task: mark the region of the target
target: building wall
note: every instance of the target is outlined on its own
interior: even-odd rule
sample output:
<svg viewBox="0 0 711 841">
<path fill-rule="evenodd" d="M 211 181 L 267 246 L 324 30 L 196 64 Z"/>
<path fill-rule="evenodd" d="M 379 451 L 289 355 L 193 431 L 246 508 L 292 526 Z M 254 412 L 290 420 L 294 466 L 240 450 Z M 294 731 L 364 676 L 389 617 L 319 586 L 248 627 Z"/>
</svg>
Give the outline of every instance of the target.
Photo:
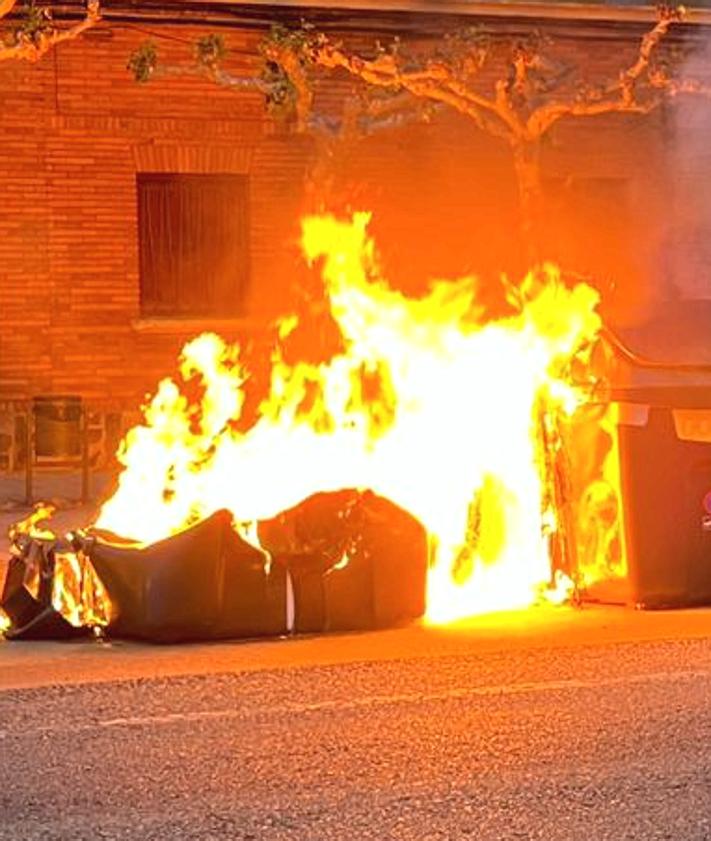
<svg viewBox="0 0 711 841">
<path fill-rule="evenodd" d="M 0 402 L 50 393 L 80 394 L 102 413 L 135 409 L 161 376 L 171 373 L 182 341 L 201 329 L 216 327 L 229 338 L 242 337 L 248 344 L 268 340 L 268 320 L 299 305 L 303 271 L 298 258 L 299 217 L 308 207 L 303 190 L 304 175 L 314 152 L 310 139 L 291 136 L 266 117 L 260 95 L 225 91 L 195 78 L 157 79 L 139 86 L 126 70 L 127 57 L 147 36 L 138 27 L 103 24 L 76 42 L 65 44 L 35 66 L 6 63 L 0 68 L 0 178 L 3 198 L 0 228 Z M 480 273 L 483 285 L 494 284 L 500 271 L 520 272 L 522 265 L 516 241 L 516 192 L 508 149 L 474 129 L 465 118 L 450 115 L 363 141 L 343 158 L 337 181 L 338 208 L 370 208 L 386 271 L 396 285 L 415 292 L 424 288 L 428 277 Z M 596 274 L 611 298 L 636 303 L 645 290 L 658 289 L 656 255 L 668 221 L 669 178 L 665 113 L 641 121 L 623 117 L 570 122 L 555 132 L 545 150 L 544 167 L 556 198 L 551 201 L 548 253 L 583 274 Z M 135 175 L 141 171 L 248 173 L 250 178 L 251 278 L 246 318 L 180 323 L 140 318 Z M 568 26 L 560 39 L 566 51 L 596 74 L 615 73 L 625 50 L 631 56 L 638 32 L 605 32 L 603 41 Z M 184 60 L 200 28 L 161 26 L 160 46 L 167 64 Z M 233 53 L 234 72 L 255 72 L 258 32 L 230 31 L 226 36 Z M 603 186 L 599 203 L 574 200 Z M 612 183 L 612 200 L 603 195 Z"/>
</svg>

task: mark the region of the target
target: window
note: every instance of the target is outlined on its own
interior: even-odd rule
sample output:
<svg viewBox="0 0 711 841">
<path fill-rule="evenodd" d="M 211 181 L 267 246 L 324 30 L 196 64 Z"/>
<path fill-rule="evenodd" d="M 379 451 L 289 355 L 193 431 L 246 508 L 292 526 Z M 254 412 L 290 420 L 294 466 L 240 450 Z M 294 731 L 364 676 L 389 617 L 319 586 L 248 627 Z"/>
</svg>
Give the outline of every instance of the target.
<svg viewBox="0 0 711 841">
<path fill-rule="evenodd" d="M 248 181 L 245 175 L 222 175 L 143 173 L 137 176 L 141 311 L 143 315 L 188 317 L 201 316 L 237 317 L 242 314 L 249 269 Z"/>
</svg>

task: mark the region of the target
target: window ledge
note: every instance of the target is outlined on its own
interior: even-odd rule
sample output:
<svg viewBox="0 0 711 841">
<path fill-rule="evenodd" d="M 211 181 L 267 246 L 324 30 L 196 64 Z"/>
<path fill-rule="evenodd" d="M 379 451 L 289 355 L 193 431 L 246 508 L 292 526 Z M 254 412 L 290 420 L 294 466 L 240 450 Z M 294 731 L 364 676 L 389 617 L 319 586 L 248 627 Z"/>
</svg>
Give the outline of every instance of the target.
<svg viewBox="0 0 711 841">
<path fill-rule="evenodd" d="M 224 332 L 228 333 L 243 332 L 265 332 L 269 329 L 269 325 L 263 321 L 244 318 L 227 319 L 206 317 L 196 318 L 149 317 L 133 319 L 130 324 L 135 332 L 149 334 L 166 334 L 191 336 L 204 332 Z"/>
</svg>

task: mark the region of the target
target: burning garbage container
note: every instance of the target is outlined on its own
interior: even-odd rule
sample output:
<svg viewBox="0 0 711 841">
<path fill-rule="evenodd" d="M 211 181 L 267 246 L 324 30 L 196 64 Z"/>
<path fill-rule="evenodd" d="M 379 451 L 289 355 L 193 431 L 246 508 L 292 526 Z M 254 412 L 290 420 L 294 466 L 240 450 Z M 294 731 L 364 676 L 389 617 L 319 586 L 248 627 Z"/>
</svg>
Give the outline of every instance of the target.
<svg viewBox="0 0 711 841">
<path fill-rule="evenodd" d="M 424 613 L 428 544 L 424 527 L 407 512 L 369 492 L 348 490 L 314 495 L 296 507 L 258 525 L 261 547 L 243 537 L 228 511 L 221 510 L 181 532 L 149 545 L 136 544 L 101 530 L 76 531 L 63 538 L 37 534 L 40 510 L 14 529 L 10 570 L 0 600 L 0 607 L 10 619 L 9 639 L 57 638 L 100 627 L 110 636 L 135 638 L 157 642 L 279 636 L 287 633 L 355 630 L 390 627 L 417 619 Z"/>
<path fill-rule="evenodd" d="M 625 538 L 631 600 L 643 607 L 656 608 L 711 604 L 711 301 L 705 302 L 682 302 L 666 307 L 663 314 L 632 330 L 621 331 L 611 338 L 616 356 L 611 379 L 613 400 L 618 404 L 619 455 Z"/>
<path fill-rule="evenodd" d="M 337 492 L 317 494 L 271 520 L 259 524 L 260 541 L 273 555 L 275 563 L 288 569 L 293 582 L 295 607 L 295 631 L 302 632 L 361 630 L 392 627 L 418 619 L 424 614 L 428 552 L 428 542 L 424 527 L 412 516 L 387 500 L 367 491 L 345 490 Z"/>
<path fill-rule="evenodd" d="M 33 538 L 28 535 L 18 535 L 13 541 L 12 551 L 5 580 L 0 595 L 0 607 L 10 621 L 10 626 L 5 635 L 9 639 L 22 640 L 45 639 L 66 639 L 80 635 L 84 629 L 71 624 L 57 608 L 55 586 L 57 575 L 61 574 L 62 548 L 60 540 Z"/>
<path fill-rule="evenodd" d="M 34 450 L 37 457 L 76 458 L 81 454 L 82 416 L 82 397 L 67 395 L 36 396 L 32 402 L 35 435 L 34 442 Z"/>
<path fill-rule="evenodd" d="M 76 547 L 88 558 L 106 591 L 111 604 L 111 617 L 106 631 L 111 635 L 168 643 L 178 641 L 271 636 L 287 633 L 288 628 L 287 574 L 282 567 L 266 564 L 265 554 L 243 541 L 233 528 L 231 515 L 226 511 L 219 512 L 176 535 L 143 547 L 130 544 L 99 533 L 74 536 Z"/>
</svg>

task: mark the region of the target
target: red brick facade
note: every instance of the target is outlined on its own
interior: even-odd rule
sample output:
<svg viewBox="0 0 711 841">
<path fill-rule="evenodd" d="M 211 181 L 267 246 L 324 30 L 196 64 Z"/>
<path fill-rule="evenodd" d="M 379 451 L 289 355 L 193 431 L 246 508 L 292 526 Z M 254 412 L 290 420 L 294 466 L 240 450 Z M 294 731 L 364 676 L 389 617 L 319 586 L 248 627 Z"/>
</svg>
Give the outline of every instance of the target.
<svg viewBox="0 0 711 841">
<path fill-rule="evenodd" d="M 127 57 L 147 34 L 129 25 L 103 24 L 78 41 L 65 44 L 35 66 L 7 62 L 0 67 L 0 178 L 3 198 L 0 225 L 0 400 L 50 393 L 76 393 L 105 408 L 135 408 L 161 375 L 172 372 L 180 343 L 201 328 L 215 326 L 228 336 L 253 331 L 275 314 L 289 308 L 297 261 L 298 218 L 303 209 L 303 178 L 312 148 L 309 140 L 273 127 L 257 94 L 227 92 L 199 79 L 174 78 L 138 85 L 126 70 Z M 511 265 L 515 191 L 508 149 L 480 134 L 462 117 L 443 117 L 431 125 L 405 129 L 363 143 L 349 159 L 343 181 L 359 186 L 352 203 L 371 208 L 388 272 L 400 283 L 418 288 L 426 275 L 447 276 L 473 271 L 488 277 Z M 136 172 L 165 172 L 246 173 L 250 180 L 251 278 L 247 318 L 198 324 L 140 319 Z M 649 119 L 621 118 L 569 123 L 558 129 L 545 151 L 545 173 L 554 185 L 588 184 L 591 178 L 614 187 L 612 202 L 577 218 L 573 189 L 551 224 L 551 253 L 580 269 L 611 273 L 620 265 L 619 286 L 635 286 L 653 270 L 672 200 L 667 166 L 668 114 L 661 112 Z M 560 35 L 593 71 L 619 68 L 621 51 L 632 51 L 640 30 L 605 32 L 603 39 L 576 36 L 573 24 Z M 160 45 L 168 62 L 184 58 L 201 29 L 160 24 Z M 243 56 L 244 70 L 255 67 L 258 32 L 226 32 L 227 44 Z M 620 246 L 620 226 L 624 223 L 624 244 Z"/>
</svg>

